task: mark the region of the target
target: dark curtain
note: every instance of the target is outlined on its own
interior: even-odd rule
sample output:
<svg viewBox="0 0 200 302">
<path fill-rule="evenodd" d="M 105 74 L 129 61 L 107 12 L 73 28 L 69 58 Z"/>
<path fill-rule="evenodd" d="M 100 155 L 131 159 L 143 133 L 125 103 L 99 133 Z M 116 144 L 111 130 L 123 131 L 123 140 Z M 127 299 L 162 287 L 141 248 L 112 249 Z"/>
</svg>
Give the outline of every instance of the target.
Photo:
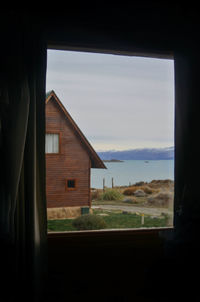
<svg viewBox="0 0 200 302">
<path fill-rule="evenodd" d="M 46 234 L 47 230 L 46 223 L 45 176 L 45 92 L 46 66 L 46 48 L 40 27 L 28 16 L 9 13 L 1 20 L 1 59 L 0 108 L 0 138 L 1 156 L 0 175 L 1 179 L 0 204 L 0 239 L 2 245 L 0 259 L 4 283 L 0 295 L 4 294 L 5 298 L 20 298 L 27 292 L 27 299 L 36 301 L 40 298 L 44 284 L 46 269 Z"/>
<path fill-rule="evenodd" d="M 192 249 L 192 244 L 196 245 L 196 235 L 199 231 L 200 201 L 198 190 L 199 184 L 199 172 L 200 166 L 198 158 L 199 156 L 199 107 L 200 103 L 199 74 L 199 66 L 200 68 L 198 48 L 194 46 L 184 51 L 175 53 L 175 81 L 176 93 L 175 97 L 176 101 L 175 142 L 175 208 L 175 216 L 176 238 Z"/>
<path fill-rule="evenodd" d="M 165 275 L 165 281 L 161 278 L 163 285 L 170 281 L 170 290 L 167 294 L 169 298 L 172 298 L 172 292 L 174 301 L 182 301 L 183 299 L 194 300 L 199 296 L 199 279 L 196 277 L 200 268 L 199 257 L 200 253 L 199 240 L 200 222 L 199 224 L 200 210 L 199 183 L 199 172 L 200 168 L 199 157 L 199 109 L 200 102 L 199 73 L 200 63 L 199 58 L 198 47 L 191 43 L 190 47 L 187 45 L 180 50 L 175 52 L 175 104 L 176 108 L 175 127 L 175 192 L 174 227 L 173 233 L 166 242 L 165 257 L 166 264 L 161 267 Z M 167 288 L 161 287 L 163 291 Z"/>
</svg>

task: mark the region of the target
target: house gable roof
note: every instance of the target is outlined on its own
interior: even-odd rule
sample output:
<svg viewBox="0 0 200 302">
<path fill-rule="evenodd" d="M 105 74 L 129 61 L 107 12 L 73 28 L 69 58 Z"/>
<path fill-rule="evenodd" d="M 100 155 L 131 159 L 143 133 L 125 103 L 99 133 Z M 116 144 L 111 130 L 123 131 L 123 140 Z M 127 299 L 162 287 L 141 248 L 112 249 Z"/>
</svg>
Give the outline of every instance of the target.
<svg viewBox="0 0 200 302">
<path fill-rule="evenodd" d="M 53 90 L 46 93 L 46 104 L 53 98 L 57 103 L 64 114 L 65 118 L 67 119 L 76 135 L 80 138 L 80 141 L 86 150 L 91 160 L 91 168 L 102 168 L 106 169 L 106 167 L 103 162 L 95 151 L 82 132 L 73 119 L 60 100 L 57 96 L 55 92 Z"/>
</svg>

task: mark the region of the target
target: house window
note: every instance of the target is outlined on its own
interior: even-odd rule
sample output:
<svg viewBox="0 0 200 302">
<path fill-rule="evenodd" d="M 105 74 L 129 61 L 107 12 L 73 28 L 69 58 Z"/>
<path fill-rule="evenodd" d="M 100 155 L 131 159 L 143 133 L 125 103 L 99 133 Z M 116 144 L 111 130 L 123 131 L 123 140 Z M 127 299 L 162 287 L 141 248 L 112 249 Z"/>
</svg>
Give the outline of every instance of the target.
<svg viewBox="0 0 200 302">
<path fill-rule="evenodd" d="M 75 190 L 76 188 L 76 179 L 67 179 L 66 182 L 66 190 Z"/>
<path fill-rule="evenodd" d="M 59 134 L 51 133 L 46 133 L 46 140 L 45 147 L 45 151 L 48 155 L 49 153 L 52 154 L 59 153 Z"/>
</svg>

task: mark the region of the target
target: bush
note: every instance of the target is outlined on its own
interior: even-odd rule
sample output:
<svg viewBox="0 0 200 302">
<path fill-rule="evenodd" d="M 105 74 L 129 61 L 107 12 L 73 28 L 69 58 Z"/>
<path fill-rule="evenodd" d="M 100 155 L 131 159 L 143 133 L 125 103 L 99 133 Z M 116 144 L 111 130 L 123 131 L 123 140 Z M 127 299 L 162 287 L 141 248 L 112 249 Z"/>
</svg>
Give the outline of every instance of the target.
<svg viewBox="0 0 200 302">
<path fill-rule="evenodd" d="M 135 191 L 136 191 L 140 188 L 136 186 L 135 187 L 131 187 L 127 189 L 124 190 L 123 194 L 127 196 L 129 196 L 134 195 Z"/>
<path fill-rule="evenodd" d="M 157 193 L 158 191 L 158 190 L 151 188 L 148 186 L 132 186 L 132 187 L 125 189 L 123 193 L 124 195 L 129 196 L 134 195 L 134 193 L 139 190 L 141 190 L 145 192 L 143 193 L 150 194 Z"/>
<path fill-rule="evenodd" d="M 112 201 L 121 200 L 123 199 L 123 195 L 119 192 L 116 190 L 108 190 L 101 195 L 101 199 L 107 201 Z"/>
<path fill-rule="evenodd" d="M 90 214 L 89 214 L 78 217 L 74 220 L 72 224 L 78 230 L 91 230 L 104 229 L 106 226 L 106 224 L 103 218 L 99 216 Z"/>
<path fill-rule="evenodd" d="M 167 187 L 172 187 L 174 185 L 174 181 L 173 181 L 169 179 L 164 179 L 166 180 L 152 180 L 149 184 L 149 186 L 154 188 Z"/>
<path fill-rule="evenodd" d="M 169 192 L 161 193 L 163 192 L 159 193 L 153 196 L 148 198 L 148 203 L 155 206 L 159 206 L 168 207 L 171 202 L 172 204 L 173 200 L 173 194 Z"/>
<path fill-rule="evenodd" d="M 154 189 L 149 187 L 150 186 L 145 186 L 144 185 L 143 190 L 146 194 L 149 194 L 158 193 L 159 190 Z"/>
</svg>

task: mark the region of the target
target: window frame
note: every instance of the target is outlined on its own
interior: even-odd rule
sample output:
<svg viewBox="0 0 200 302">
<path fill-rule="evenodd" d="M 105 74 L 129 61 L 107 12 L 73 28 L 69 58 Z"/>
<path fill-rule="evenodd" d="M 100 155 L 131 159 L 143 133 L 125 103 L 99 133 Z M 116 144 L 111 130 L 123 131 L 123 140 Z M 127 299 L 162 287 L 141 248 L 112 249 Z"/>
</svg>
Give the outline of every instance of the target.
<svg viewBox="0 0 200 302">
<path fill-rule="evenodd" d="M 69 191 L 76 191 L 77 189 L 77 179 L 75 178 L 67 178 L 65 181 L 65 188 L 66 192 Z M 68 187 L 68 181 L 74 181 L 75 185 L 74 187 Z"/>
<path fill-rule="evenodd" d="M 90 238 L 105 237 L 105 240 L 111 240 L 115 237 L 116 241 L 120 242 L 124 242 L 124 236 L 127 236 L 131 238 L 137 237 L 141 238 L 144 236 L 152 234 L 152 236 L 157 235 L 155 236 L 166 238 L 170 237 L 175 227 L 173 224 L 173 226 L 165 227 L 140 228 L 124 229 L 111 229 L 91 230 L 75 231 L 53 232 L 47 232 L 48 239 L 60 239 L 58 240 L 65 239 L 70 242 L 75 238 L 75 241 L 84 238 L 90 241 Z M 66 51 L 83 52 L 99 53 L 106 54 L 115 54 L 123 56 L 147 57 L 151 58 L 166 59 L 170 59 L 174 60 L 174 51 L 164 52 L 140 52 L 132 50 L 112 50 L 97 48 L 99 49 L 94 48 L 77 46 L 70 47 L 64 44 L 64 45 L 55 44 L 51 42 L 51 44 L 47 44 L 47 50 L 50 49 Z M 175 213 L 176 200 L 175 197 L 175 191 L 174 196 L 173 208 Z M 175 114 L 176 116 L 176 107 L 174 103 Z M 175 187 L 175 178 L 174 180 L 174 189 Z M 104 246 L 103 242 L 100 246 Z M 175 157 L 174 159 L 174 166 L 175 164 Z"/>
<path fill-rule="evenodd" d="M 46 141 L 46 134 L 57 134 L 59 136 L 58 141 L 58 151 L 60 152 L 56 153 L 46 153 L 46 149 L 45 151 L 45 155 L 50 156 L 58 155 L 61 154 L 61 132 L 59 131 L 53 130 L 51 131 L 46 131 L 45 134 L 45 143 Z"/>
</svg>

